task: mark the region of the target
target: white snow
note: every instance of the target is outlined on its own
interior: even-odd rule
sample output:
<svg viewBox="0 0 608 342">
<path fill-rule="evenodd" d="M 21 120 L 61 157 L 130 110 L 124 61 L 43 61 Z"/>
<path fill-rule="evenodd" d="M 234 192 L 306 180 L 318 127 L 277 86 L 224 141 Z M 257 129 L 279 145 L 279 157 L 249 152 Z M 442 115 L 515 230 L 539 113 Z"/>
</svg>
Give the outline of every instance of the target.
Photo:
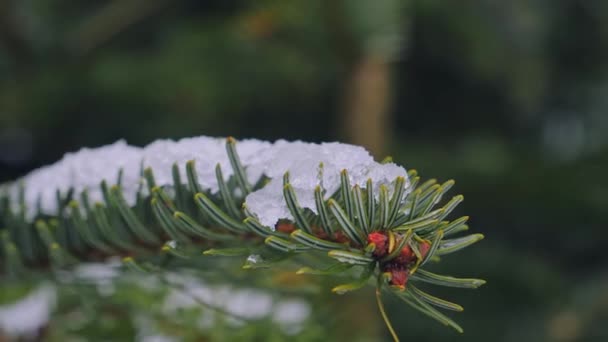
<svg viewBox="0 0 608 342">
<path fill-rule="evenodd" d="M 94 149 L 84 148 L 75 153 L 67 153 L 63 159 L 63 163 L 68 166 L 71 178 L 70 181 L 77 195 L 87 188 L 91 201 L 101 201 L 103 197 L 99 184 L 105 179 L 110 186 L 118 182 L 119 171 L 123 169 L 122 181 L 121 185 L 124 189 L 127 200 L 134 203 L 136 193 L 139 183 L 141 168 L 139 160 L 141 153 L 140 148 L 127 145 L 123 139 L 110 145 Z"/>
<path fill-rule="evenodd" d="M 381 184 L 389 184 L 400 176 L 407 178 L 407 174 L 405 169 L 392 163 L 382 164 L 374 161 L 372 156 L 363 148 L 358 146 L 339 143 L 326 143 L 318 144 L 304 143 L 299 141 L 291 142 L 280 140 L 275 143 L 269 155 L 269 159 L 265 164 L 264 173 L 272 180 L 263 188 L 248 195 L 245 203 L 249 210 L 256 215 L 262 224 L 271 227 L 281 218 L 293 219 L 285 203 L 283 196 L 283 174 L 289 170 L 290 176 L 290 182 L 296 194 L 300 206 L 317 212 L 314 199 L 314 188 L 318 185 L 322 185 L 326 192 L 325 197 L 329 197 L 340 188 L 340 174 L 343 169 L 348 170 L 349 180 L 352 186 L 357 184 L 364 188 L 368 178 L 372 178 L 376 194 Z M 322 176 L 319 180 L 319 168 L 322 162 Z M 405 186 L 409 188 L 409 180 Z"/>
<path fill-rule="evenodd" d="M 177 140 L 158 140 L 142 148 L 127 145 L 123 140 L 107 146 L 91 149 L 85 148 L 75 153 L 68 153 L 57 163 L 33 171 L 23 178 L 26 189 L 25 196 L 29 219 L 33 219 L 36 213 L 36 204 L 39 197 L 42 213 L 57 214 L 56 189 L 65 194 L 70 188 L 74 188 L 77 194 L 87 189 L 92 201 L 102 201 L 102 195 L 99 185 L 103 179 L 110 185 L 116 184 L 119 170 L 123 170 L 122 186 L 127 202 L 132 205 L 136 202 L 136 193 L 142 181 L 140 173 L 142 165 L 153 170 L 157 184 L 163 186 L 173 184 L 172 165 L 177 162 L 183 183 L 187 183 L 185 165 L 188 160 L 195 160 L 198 179 L 203 189 L 212 193 L 219 192 L 214 168 L 219 163 L 226 181 L 233 173 L 226 150 L 226 139 L 202 136 Z M 263 174 L 271 179 L 264 188 L 249 194 L 246 198 L 246 207 L 265 225 L 271 227 L 281 218 L 292 219 L 283 199 L 283 174 L 289 170 L 291 183 L 297 196 L 300 206 L 316 212 L 313 189 L 320 184 L 326 191 L 326 198 L 339 189 L 340 173 L 344 168 L 348 171 L 350 182 L 364 187 L 368 178 L 372 178 L 376 192 L 380 184 L 389 184 L 399 176 L 407 177 L 405 168 L 392 164 L 380 164 L 362 147 L 334 142 L 317 144 L 298 141 L 291 142 L 280 140 L 273 143 L 251 139 L 237 142 L 236 148 L 250 183 L 255 184 Z M 9 189 L 12 198 L 16 200 L 15 184 Z M 323 163 L 321 178 L 319 165 Z"/>
<path fill-rule="evenodd" d="M 37 212 L 37 204 L 40 197 L 41 211 L 46 214 L 57 214 L 58 207 L 56 197 L 57 189 L 64 195 L 68 192 L 70 188 L 74 188 L 75 194 L 80 194 L 83 190 L 88 190 L 91 202 L 102 201 L 103 197 L 100 187 L 101 181 L 106 180 L 110 185 L 117 184 L 119 170 L 123 169 L 122 183 L 127 200 L 134 203 L 135 195 L 138 187 L 140 168 L 140 148 L 127 145 L 123 139 L 112 144 L 97 148 L 83 148 L 77 152 L 68 153 L 59 161 L 53 164 L 33 171 L 23 178 L 25 189 L 25 200 L 28 218 L 32 220 Z M 13 199 L 15 204 L 17 191 L 13 191 Z"/>
<path fill-rule="evenodd" d="M 35 334 L 37 330 L 45 326 L 49 320 L 52 311 L 56 303 L 56 289 L 50 285 L 43 284 L 25 297 L 15 303 L 0 306 L 0 331 L 8 335 L 13 337 L 30 335 Z"/>
<path fill-rule="evenodd" d="M 149 167 L 153 170 L 156 182 L 160 185 L 168 185 L 173 184 L 172 167 L 175 162 L 179 165 L 181 179 L 183 183 L 187 183 L 185 164 L 191 160 L 195 160 L 198 179 L 202 188 L 216 194 L 219 189 L 215 173 L 216 165 L 220 164 L 225 181 L 229 179 L 233 172 L 226 150 L 226 138 L 201 137 L 185 138 L 178 141 L 168 140 L 158 140 L 146 146 L 143 151 L 143 161 L 145 167 Z M 255 183 L 259 178 L 263 170 L 261 167 L 267 159 L 265 151 L 271 147 L 271 143 L 257 140 L 249 139 L 237 143 L 237 152 L 244 166 L 250 165 L 248 172 L 249 183 Z"/>
<path fill-rule="evenodd" d="M 269 317 L 283 328 L 289 330 L 300 327 L 309 317 L 312 311 L 311 305 L 306 300 L 295 297 L 279 298 L 274 294 L 260 289 L 250 288 L 239 288 L 228 285 L 214 285 L 208 284 L 196 278 L 181 274 L 172 273 L 169 278 L 171 283 L 181 285 L 182 289 L 172 289 L 165 298 L 163 304 L 163 312 L 170 315 L 183 308 L 201 307 L 199 300 L 218 309 L 222 310 L 238 318 L 242 318 L 251 320 L 262 319 Z M 215 311 L 208 311 L 207 314 L 214 315 Z M 232 321 L 238 325 L 239 319 Z"/>
</svg>

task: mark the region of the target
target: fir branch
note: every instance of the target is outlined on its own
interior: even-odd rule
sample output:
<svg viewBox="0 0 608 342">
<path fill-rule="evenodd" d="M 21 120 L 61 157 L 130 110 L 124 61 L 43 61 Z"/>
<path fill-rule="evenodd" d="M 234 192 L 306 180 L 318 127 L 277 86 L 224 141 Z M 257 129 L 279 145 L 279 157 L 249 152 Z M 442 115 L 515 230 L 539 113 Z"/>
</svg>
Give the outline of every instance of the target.
<svg viewBox="0 0 608 342">
<path fill-rule="evenodd" d="M 101 172 L 103 179 L 97 187 L 56 187 L 56 215 L 44 210 L 50 205 L 44 202 L 32 211 L 17 183 L 2 187 L 0 194 L 0 218 L 2 243 L 0 247 L 0 277 L 17 277 L 49 266 L 55 269 L 69 268 L 77 262 L 102 260 L 115 255 L 123 257 L 125 267 L 145 272 L 144 264 L 162 272 L 162 254 L 185 260 L 210 256 L 247 256 L 244 268 L 270 267 L 286 258 L 316 254 L 327 255 L 327 267 L 321 270 L 302 267 L 297 274 L 339 275 L 351 271 L 352 266 L 363 270 L 357 281 L 335 287 L 334 292 L 342 294 L 364 287 L 375 277 L 376 297 L 380 311 L 394 339 L 398 339 L 382 305 L 381 292 L 390 292 L 424 314 L 460 331 L 460 327 L 430 305 L 444 309 L 461 311 L 460 305 L 429 295 L 408 282 L 465 288 L 477 288 L 486 282 L 476 279 L 462 279 L 432 273 L 424 268 L 441 256 L 458 251 L 482 239 L 481 234 L 445 239 L 468 228 L 466 216 L 450 221 L 445 219 L 464 198 L 458 195 L 436 209 L 444 194 L 454 185 L 452 180 L 439 185 L 433 180 L 420 184 L 416 171 L 407 172 L 395 165 L 370 162 L 364 166 L 365 170 L 376 170 L 382 179 L 350 176 L 363 171 L 341 169 L 330 175 L 326 164 L 318 176 L 320 184 L 309 189 L 302 188 L 301 181 L 290 172 L 281 173 L 266 169 L 261 179 L 253 179 L 250 174 L 257 165 L 239 154 L 237 141 L 229 137 L 225 143 L 226 156 L 210 165 L 200 165 L 193 160 L 180 164 L 178 159 L 167 170 L 150 167 L 143 172 L 148 192 L 141 182 L 132 185 L 131 170 L 120 168 L 115 179 L 120 185 L 107 184 L 109 171 Z M 259 210 L 257 201 L 268 201 L 259 194 L 276 189 L 283 198 L 284 214 L 267 215 Z M 259 145 L 257 153 L 268 153 L 280 143 Z M 98 194 L 102 200 L 90 206 L 89 191 Z M 209 184 L 206 179 L 199 179 L 201 174 L 209 174 L 217 184 Z M 25 183 L 27 194 L 40 191 Z M 260 254 L 273 255 L 258 265 Z M 333 186 L 325 181 L 326 177 L 339 180 Z M 281 179 L 282 186 L 275 186 L 273 176 Z M 71 198 L 82 198 L 82 205 Z M 271 182 L 263 181 L 267 175 Z"/>
</svg>

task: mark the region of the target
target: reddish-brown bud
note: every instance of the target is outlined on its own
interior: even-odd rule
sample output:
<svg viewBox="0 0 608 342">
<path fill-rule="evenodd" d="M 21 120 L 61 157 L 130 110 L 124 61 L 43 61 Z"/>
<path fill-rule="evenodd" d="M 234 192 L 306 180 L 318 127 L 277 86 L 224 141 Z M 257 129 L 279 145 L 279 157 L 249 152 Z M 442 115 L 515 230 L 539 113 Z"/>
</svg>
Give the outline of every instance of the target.
<svg viewBox="0 0 608 342">
<path fill-rule="evenodd" d="M 424 240 L 426 241 L 421 242 L 418 247 L 422 258 L 425 258 L 429 251 L 431 247 L 431 245 L 428 241 Z"/>
<path fill-rule="evenodd" d="M 388 252 L 388 247 L 387 243 L 388 237 L 383 233 L 375 232 L 369 233 L 367 239 L 368 243 L 372 243 L 376 246 L 374 250 L 373 255 L 377 257 L 381 257 L 387 254 Z"/>
<path fill-rule="evenodd" d="M 394 286 L 397 286 L 403 288 L 406 286 L 408 279 L 408 271 L 407 269 L 403 269 L 397 268 L 398 269 L 393 269 L 390 271 L 391 275 L 391 279 L 390 284 Z"/>
<path fill-rule="evenodd" d="M 315 236 L 321 239 L 325 240 L 329 240 L 330 236 L 325 231 L 318 227 L 313 227 L 313 231 Z"/>
<path fill-rule="evenodd" d="M 399 255 L 395 258 L 395 262 L 401 264 L 406 265 L 416 260 L 416 256 L 413 251 L 409 245 L 405 245 L 402 249 Z"/>
<path fill-rule="evenodd" d="M 334 234 L 334 242 L 343 243 L 349 243 L 350 241 L 350 240 L 346 234 L 341 231 L 339 231 Z"/>
<path fill-rule="evenodd" d="M 275 226 L 275 230 L 282 233 L 289 234 L 296 230 L 296 228 L 294 224 L 290 222 L 283 221 L 279 221 Z"/>
</svg>

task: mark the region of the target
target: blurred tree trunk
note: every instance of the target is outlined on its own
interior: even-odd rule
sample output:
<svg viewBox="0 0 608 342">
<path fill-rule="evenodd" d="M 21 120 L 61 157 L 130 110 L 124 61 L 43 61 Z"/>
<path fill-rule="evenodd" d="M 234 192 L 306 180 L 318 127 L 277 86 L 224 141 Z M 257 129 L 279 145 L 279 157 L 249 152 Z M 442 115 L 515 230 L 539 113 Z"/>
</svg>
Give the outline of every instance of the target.
<svg viewBox="0 0 608 342">
<path fill-rule="evenodd" d="M 391 76 L 391 62 L 397 59 L 402 50 L 403 36 L 406 31 L 405 2 L 401 0 L 380 0 L 373 2 L 362 0 L 333 0 L 326 3 L 327 24 L 337 55 L 345 66 L 346 73 L 343 79 L 341 97 L 336 125 L 340 136 L 347 141 L 365 147 L 377 158 L 385 157 L 387 143 L 392 139 L 391 110 L 392 97 Z"/>
<path fill-rule="evenodd" d="M 391 98 L 390 65 L 385 59 L 370 54 L 362 57 L 358 62 L 354 64 L 348 77 L 345 81 L 343 97 L 342 112 L 340 120 L 344 135 L 347 141 L 366 147 L 375 157 L 380 158 L 384 156 L 387 142 L 391 140 L 390 110 Z"/>
</svg>

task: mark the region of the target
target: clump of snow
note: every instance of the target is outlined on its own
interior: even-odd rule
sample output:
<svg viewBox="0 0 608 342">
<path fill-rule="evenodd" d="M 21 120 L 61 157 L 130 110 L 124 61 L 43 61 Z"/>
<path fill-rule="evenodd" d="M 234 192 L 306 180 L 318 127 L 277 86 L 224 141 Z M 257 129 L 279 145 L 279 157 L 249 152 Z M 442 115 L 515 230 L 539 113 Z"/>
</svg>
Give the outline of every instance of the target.
<svg viewBox="0 0 608 342">
<path fill-rule="evenodd" d="M 261 223 L 272 228 L 278 220 L 284 218 L 293 219 L 285 203 L 283 196 L 283 174 L 289 170 L 291 184 L 295 192 L 300 206 L 317 212 L 314 199 L 314 190 L 317 185 L 322 185 L 326 192 L 325 197 L 330 196 L 338 190 L 340 185 L 340 174 L 343 169 L 348 171 L 349 180 L 352 186 L 356 184 L 364 188 L 368 178 L 372 179 L 376 193 L 381 184 L 389 184 L 400 176 L 407 178 L 407 174 L 405 169 L 392 163 L 382 164 L 375 161 L 368 151 L 359 146 L 339 143 L 328 143 L 316 144 L 300 142 L 289 142 L 281 140 L 276 142 L 268 155 L 268 160 L 264 165 L 263 173 L 271 179 L 265 187 L 248 195 L 245 204 L 250 211 L 257 216 Z M 322 176 L 319 180 L 319 167 L 322 162 Z M 408 180 L 406 187 L 410 186 Z"/>
<path fill-rule="evenodd" d="M 119 140 L 113 144 L 98 148 L 84 148 L 75 153 L 70 153 L 66 154 L 62 161 L 69 168 L 71 185 L 77 194 L 88 189 L 91 201 L 100 201 L 104 198 L 99 184 L 105 179 L 110 185 L 117 184 L 118 180 L 119 172 L 122 168 L 122 178 L 121 185 L 129 202 L 134 202 L 137 189 L 138 189 L 141 169 L 140 162 L 141 148 L 130 146 L 123 140 Z"/>
<path fill-rule="evenodd" d="M 217 191 L 218 186 L 215 177 L 215 166 L 219 163 L 224 172 L 228 170 L 230 164 L 225 152 L 224 142 L 219 139 L 203 136 L 199 137 L 182 139 L 178 141 L 168 140 L 158 140 L 146 146 L 143 153 L 143 163 L 146 168 L 150 167 L 153 170 L 156 182 L 160 185 L 168 185 L 173 184 L 172 171 L 172 164 L 177 163 L 180 167 L 181 180 L 186 181 L 185 164 L 190 160 L 195 160 L 198 174 L 199 182 L 203 188 L 209 189 L 213 192 Z"/>
<path fill-rule="evenodd" d="M 146 146 L 143 151 L 143 162 L 145 167 L 149 167 L 153 170 L 156 182 L 160 185 L 169 185 L 173 183 L 172 172 L 172 167 L 175 162 L 179 166 L 182 182 L 187 183 L 185 164 L 194 159 L 199 182 L 202 188 L 213 193 L 219 192 L 215 171 L 217 163 L 221 166 L 224 180 L 228 180 L 233 173 L 226 149 L 226 138 L 201 137 L 185 138 L 177 141 L 169 140 L 158 140 Z M 268 142 L 250 139 L 239 142 L 236 146 L 237 152 L 242 163 L 245 167 L 249 166 L 248 170 L 248 179 L 250 183 L 254 183 L 261 177 L 263 170 L 261 166 L 267 161 L 267 151 L 272 145 Z"/>
<path fill-rule="evenodd" d="M 49 285 L 42 285 L 30 293 L 24 298 L 15 303 L 0 306 L 0 331 L 12 337 L 34 335 L 37 330 L 45 326 L 49 320 L 52 311 L 56 303 L 56 292 L 55 288 Z"/>
<path fill-rule="evenodd" d="M 37 210 L 36 206 L 39 198 L 41 211 L 46 214 L 57 214 L 56 190 L 64 194 L 72 187 L 77 195 L 87 189 L 92 201 L 101 201 L 103 197 L 99 185 L 103 179 L 110 185 L 117 184 L 119 169 L 123 171 L 121 186 L 127 201 L 132 206 L 135 202 L 137 192 L 141 185 L 141 167 L 149 167 L 153 170 L 157 184 L 161 186 L 173 185 L 172 168 L 174 162 L 178 165 L 183 183 L 187 183 L 185 164 L 191 160 L 195 161 L 198 180 L 203 189 L 212 193 L 219 192 L 215 171 L 216 165 L 221 166 L 226 181 L 234 174 L 226 150 L 226 139 L 202 136 L 177 140 L 158 140 L 142 148 L 130 146 L 122 140 L 110 145 L 94 149 L 84 148 L 75 153 L 68 153 L 57 163 L 33 171 L 22 179 L 26 187 L 25 197 L 28 218 L 33 219 Z M 282 176 L 289 170 L 291 183 L 297 196 L 300 206 L 316 212 L 313 189 L 320 184 L 325 190 L 326 198 L 338 190 L 340 183 L 340 171 L 347 169 L 351 184 L 364 187 L 368 178 L 372 178 L 376 192 L 380 184 L 390 184 L 397 176 L 407 177 L 405 169 L 392 163 L 380 164 L 362 147 L 334 142 L 317 144 L 298 141 L 292 142 L 280 140 L 273 143 L 251 139 L 237 142 L 236 149 L 250 183 L 254 184 L 264 175 L 271 179 L 265 187 L 248 195 L 245 203 L 249 211 L 258 218 L 262 224 L 272 227 L 280 219 L 293 219 L 283 199 Z M 7 189 L 16 204 L 17 187 L 14 183 Z"/>
<path fill-rule="evenodd" d="M 33 171 L 24 178 L 23 182 L 25 186 L 25 202 L 28 217 L 33 217 L 37 210 L 36 206 L 39 201 L 41 211 L 48 214 L 57 214 L 57 208 L 56 191 L 58 190 L 65 193 L 71 185 L 69 168 L 61 161 L 56 163 Z M 13 203 L 17 202 L 17 198 L 13 198 Z"/>
<path fill-rule="evenodd" d="M 133 203 L 138 186 L 140 169 L 139 163 L 141 152 L 140 148 L 127 145 L 123 139 L 112 144 L 97 148 L 83 148 L 77 152 L 67 154 L 59 161 L 53 164 L 33 171 L 23 178 L 25 189 L 25 200 L 28 219 L 33 219 L 37 212 L 37 203 L 40 198 L 40 210 L 46 214 L 57 214 L 58 209 L 56 195 L 58 189 L 64 196 L 72 187 L 77 195 L 87 189 L 91 201 L 101 201 L 103 197 L 100 185 L 103 180 L 108 181 L 110 185 L 117 183 L 119 170 L 123 170 L 122 182 L 126 198 Z M 16 203 L 16 189 L 11 197 Z"/>
</svg>

